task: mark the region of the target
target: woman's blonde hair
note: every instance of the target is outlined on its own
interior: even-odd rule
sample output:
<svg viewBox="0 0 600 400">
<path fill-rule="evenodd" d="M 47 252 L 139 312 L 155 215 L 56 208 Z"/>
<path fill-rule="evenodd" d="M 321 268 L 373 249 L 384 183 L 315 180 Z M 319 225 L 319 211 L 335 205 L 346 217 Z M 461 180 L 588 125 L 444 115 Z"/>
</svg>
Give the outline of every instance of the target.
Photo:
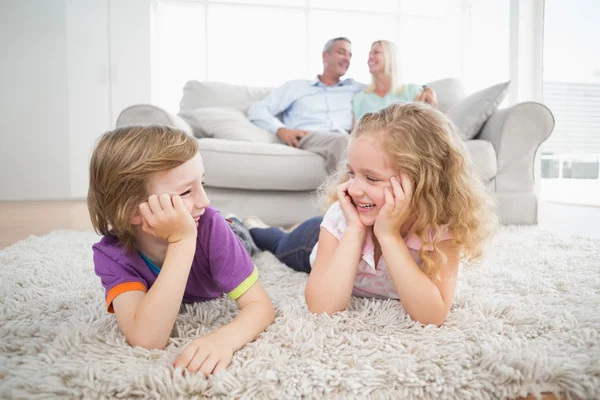
<svg viewBox="0 0 600 400">
<path fill-rule="evenodd" d="M 134 249 L 133 234 L 131 219 L 138 210 L 138 206 L 149 198 L 148 183 L 154 173 L 168 170 L 177 167 L 193 158 L 199 152 L 196 140 L 180 130 L 165 126 L 154 125 L 152 126 L 131 126 L 119 128 L 104 134 L 95 145 L 90 162 L 90 176 L 87 203 L 92 224 L 96 232 L 103 235 L 113 235 L 130 251 Z"/>
<path fill-rule="evenodd" d="M 398 71 L 397 48 L 395 44 L 386 40 L 379 40 L 372 43 L 372 45 L 379 43 L 382 47 L 385 61 L 384 68 L 384 73 L 390 84 L 390 91 L 397 94 L 401 93 L 403 89 L 402 83 L 401 85 Z M 364 92 L 372 92 L 376 89 L 375 78 L 372 76 L 370 85 L 368 87 Z"/>
<path fill-rule="evenodd" d="M 468 262 L 478 261 L 482 255 L 484 243 L 496 229 L 498 222 L 495 212 L 495 205 L 470 159 L 454 125 L 445 115 L 429 106 L 421 103 L 392 104 L 377 112 L 365 114 L 360 120 L 352 135 L 352 140 L 362 137 L 374 137 L 387 156 L 386 160 L 393 170 L 406 174 L 411 181 L 413 190 L 409 213 L 417 218 L 411 229 L 419 236 L 423 243 L 428 244 L 445 260 L 445 256 L 435 244 L 441 234 L 442 227 L 447 227 L 453 237 L 453 241 L 461 249 L 461 259 Z M 347 166 L 340 164 L 336 173 L 320 187 L 321 198 L 326 208 L 338 200 L 336 190 L 338 185 L 349 179 Z M 428 251 L 424 245 L 419 253 L 423 261 L 422 268 L 430 277 L 438 273 L 437 269 L 430 256 L 433 251 Z M 433 229 L 433 237 L 429 236 Z"/>
</svg>

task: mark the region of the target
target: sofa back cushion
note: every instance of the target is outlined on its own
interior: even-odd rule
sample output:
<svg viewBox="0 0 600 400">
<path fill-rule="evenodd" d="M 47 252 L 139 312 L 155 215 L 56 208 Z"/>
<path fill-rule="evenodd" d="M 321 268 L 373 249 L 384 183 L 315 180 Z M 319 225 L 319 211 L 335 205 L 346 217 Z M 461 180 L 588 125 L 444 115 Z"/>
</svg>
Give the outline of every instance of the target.
<svg viewBox="0 0 600 400">
<path fill-rule="evenodd" d="M 508 81 L 503 83 L 497 84 L 472 94 L 465 98 L 457 104 L 450 108 L 447 113 L 448 117 L 456 126 L 463 139 L 467 140 L 475 138 L 479 133 L 486 122 L 496 111 L 506 96 L 510 82 Z"/>
<path fill-rule="evenodd" d="M 178 115 L 189 124 L 193 131 L 193 135 L 199 138 L 213 138 L 244 141 L 270 143 L 283 143 L 277 136 L 251 123 L 246 114 L 240 109 L 230 106 L 219 106 L 215 107 L 204 107 L 186 111 L 180 111 Z"/>
<path fill-rule="evenodd" d="M 272 89 L 270 88 L 253 87 L 242 85 L 235 85 L 217 82 L 201 82 L 194 80 L 188 82 L 184 85 L 183 92 L 183 96 L 180 103 L 180 111 L 184 112 L 206 107 L 230 107 L 237 108 L 245 114 L 253 103 L 266 97 Z"/>
<path fill-rule="evenodd" d="M 441 112 L 446 113 L 454 106 L 461 102 L 466 96 L 466 91 L 461 81 L 456 78 L 445 78 L 428 83 L 425 85 L 435 90 L 438 100 L 438 108 Z"/>
</svg>

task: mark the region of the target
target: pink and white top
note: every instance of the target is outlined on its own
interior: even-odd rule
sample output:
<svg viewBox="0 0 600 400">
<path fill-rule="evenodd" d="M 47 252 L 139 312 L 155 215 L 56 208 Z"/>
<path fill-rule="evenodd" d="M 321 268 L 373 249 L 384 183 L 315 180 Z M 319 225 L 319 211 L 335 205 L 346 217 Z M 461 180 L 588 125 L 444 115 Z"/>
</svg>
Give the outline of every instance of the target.
<svg viewBox="0 0 600 400">
<path fill-rule="evenodd" d="M 354 284 L 353 294 L 366 297 L 390 298 L 399 299 L 397 294 L 383 256 L 380 257 L 379 261 L 376 266 L 374 260 L 375 256 L 374 252 L 375 248 L 373 231 L 369 229 L 361 251 L 361 259 L 358 265 L 356 278 Z M 347 225 L 344 215 L 339 202 L 334 202 L 327 211 L 320 226 L 326 229 L 335 237 L 339 240 L 341 240 Z M 423 244 L 420 238 L 410 230 L 404 239 L 410 253 L 417 265 L 421 265 L 421 258 L 418 253 Z M 452 238 L 452 234 L 446 228 L 442 228 L 440 241 L 448 240 Z M 318 247 L 318 242 L 313 249 L 310 256 L 311 267 L 315 260 Z M 429 245 L 427 247 L 431 250 L 433 246 Z M 431 238 L 433 235 L 433 229 L 430 233 Z"/>
</svg>

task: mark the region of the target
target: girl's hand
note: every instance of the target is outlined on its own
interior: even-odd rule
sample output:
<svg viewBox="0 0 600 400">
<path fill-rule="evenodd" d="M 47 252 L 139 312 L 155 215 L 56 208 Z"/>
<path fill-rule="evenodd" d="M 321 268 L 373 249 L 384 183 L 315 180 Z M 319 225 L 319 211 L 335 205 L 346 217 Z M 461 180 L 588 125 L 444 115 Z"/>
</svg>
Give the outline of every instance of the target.
<svg viewBox="0 0 600 400">
<path fill-rule="evenodd" d="M 191 372 L 200 372 L 205 376 L 216 373 L 227 368 L 231 362 L 233 354 L 232 348 L 208 336 L 203 336 L 192 341 L 176 359 L 172 365 L 176 368 L 184 368 Z"/>
<path fill-rule="evenodd" d="M 401 172 L 400 177 L 401 182 L 395 177 L 390 177 L 391 188 L 384 188 L 385 203 L 383 207 L 379 210 L 374 227 L 374 233 L 376 237 L 380 239 L 386 236 L 396 236 L 400 235 L 402 225 L 406 222 L 409 216 L 409 208 L 412 196 L 412 185 L 409 178 Z"/>
<path fill-rule="evenodd" d="M 355 205 L 353 204 L 351 196 L 348 193 L 348 189 L 350 185 L 350 181 L 346 181 L 338 186 L 337 190 L 337 194 L 340 205 L 346 220 L 347 226 L 348 228 L 367 229 L 362 223 L 359 218 L 358 212 Z"/>
<path fill-rule="evenodd" d="M 170 243 L 174 243 L 189 238 L 195 238 L 197 234 L 197 229 L 193 218 L 188 210 L 186 209 L 180 196 L 176 195 L 161 194 L 160 196 L 152 195 L 149 197 L 147 202 L 140 204 L 139 209 L 142 216 L 142 230 L 156 237 L 166 240 Z"/>
</svg>

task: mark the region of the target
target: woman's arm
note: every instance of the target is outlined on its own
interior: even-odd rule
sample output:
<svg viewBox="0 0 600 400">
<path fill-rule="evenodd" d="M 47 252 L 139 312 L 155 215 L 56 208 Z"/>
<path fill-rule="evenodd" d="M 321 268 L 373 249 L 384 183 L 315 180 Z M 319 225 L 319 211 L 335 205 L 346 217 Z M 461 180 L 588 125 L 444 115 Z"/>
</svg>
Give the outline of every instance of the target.
<svg viewBox="0 0 600 400">
<path fill-rule="evenodd" d="M 411 255 L 403 239 L 398 234 L 397 238 L 390 236 L 379 239 L 385 261 L 393 281 L 397 293 L 404 308 L 412 319 L 425 324 L 441 325 L 445 320 L 450 309 L 455 295 L 459 261 L 459 251 L 452 240 L 441 241 L 436 245 L 447 257 L 445 263 L 439 253 L 432 253 L 432 259 L 439 268 L 439 276 L 430 278 L 417 265 Z"/>
<path fill-rule="evenodd" d="M 416 102 L 424 102 L 430 105 L 435 108 L 439 107 L 438 106 L 438 102 L 437 95 L 434 90 L 428 87 L 424 87 L 423 91 L 416 96 L 413 101 Z"/>
<path fill-rule="evenodd" d="M 308 308 L 313 313 L 326 313 L 330 315 L 345 309 L 349 305 L 358 265 L 361 255 L 361 249 L 366 236 L 366 229 L 359 229 L 347 227 L 340 241 L 324 228 L 321 229 L 318 244 L 317 255 L 305 289 L 305 297 Z"/>
</svg>

